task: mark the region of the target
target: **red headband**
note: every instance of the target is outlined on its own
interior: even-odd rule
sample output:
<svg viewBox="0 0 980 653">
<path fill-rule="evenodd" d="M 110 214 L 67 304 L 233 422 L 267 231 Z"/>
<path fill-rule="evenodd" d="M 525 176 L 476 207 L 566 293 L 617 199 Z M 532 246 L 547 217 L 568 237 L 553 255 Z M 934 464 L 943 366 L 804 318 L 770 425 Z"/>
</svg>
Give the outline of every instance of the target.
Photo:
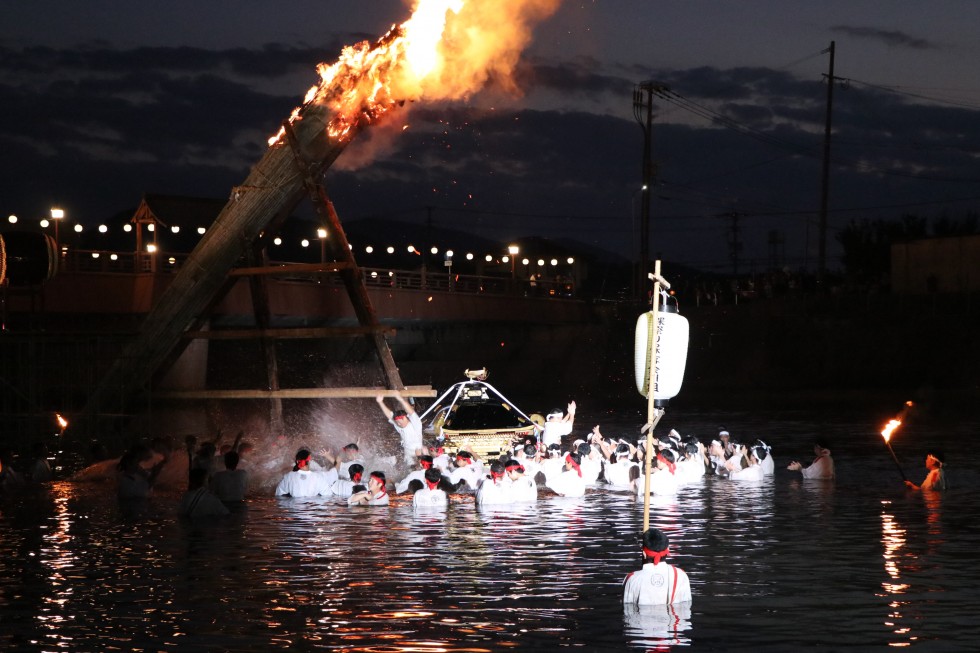
<svg viewBox="0 0 980 653">
<path fill-rule="evenodd" d="M 386 482 L 379 477 L 379 476 L 374 473 L 369 476 L 381 484 L 380 494 L 385 496 L 386 492 Z"/>
<path fill-rule="evenodd" d="M 571 464 L 578 474 L 579 477 L 582 477 L 581 469 L 579 464 L 575 462 L 570 453 L 566 454 L 565 461 Z"/>
<path fill-rule="evenodd" d="M 420 463 L 421 467 L 426 470 L 432 467 L 432 462 L 425 460 L 421 460 Z"/>
<path fill-rule="evenodd" d="M 362 472 L 357 472 L 353 474 L 352 473 L 351 478 L 352 482 L 356 484 L 360 482 L 362 477 Z"/>
<path fill-rule="evenodd" d="M 440 480 L 434 481 L 430 481 L 427 479 L 425 479 L 425 482 L 428 487 L 429 490 L 433 490 L 436 489 L 440 482 Z"/>
<path fill-rule="evenodd" d="M 652 558 L 654 563 L 655 564 L 659 564 L 660 560 L 665 557 L 669 555 L 669 548 L 665 548 L 664 550 L 660 551 L 653 551 L 647 548 L 643 547 L 643 553 L 646 558 Z"/>
<path fill-rule="evenodd" d="M 667 466 L 668 470 L 671 474 L 675 474 L 676 465 L 668 460 L 659 452 L 657 455 L 657 460 L 663 462 Z"/>
</svg>

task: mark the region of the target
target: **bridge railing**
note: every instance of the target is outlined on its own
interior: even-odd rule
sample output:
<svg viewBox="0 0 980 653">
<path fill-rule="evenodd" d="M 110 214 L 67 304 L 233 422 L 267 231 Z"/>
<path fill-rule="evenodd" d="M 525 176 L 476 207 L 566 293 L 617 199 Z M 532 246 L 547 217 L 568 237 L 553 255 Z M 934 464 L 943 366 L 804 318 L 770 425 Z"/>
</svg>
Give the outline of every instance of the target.
<svg viewBox="0 0 980 653">
<path fill-rule="evenodd" d="M 575 297 L 575 284 L 570 280 L 542 279 L 521 279 L 508 276 L 458 274 L 437 269 L 433 270 L 421 268 L 413 270 L 361 267 L 367 287 L 384 287 L 404 290 L 546 297 L 567 299 Z M 87 250 L 70 250 L 63 253 L 59 268 L 65 272 L 76 272 L 118 274 L 176 274 L 190 254 L 159 252 L 118 252 Z M 280 277 L 300 282 L 343 284 L 341 278 L 334 273 L 315 276 L 304 274 L 293 277 Z M 288 265 L 288 262 L 276 261 L 269 265 Z"/>
</svg>

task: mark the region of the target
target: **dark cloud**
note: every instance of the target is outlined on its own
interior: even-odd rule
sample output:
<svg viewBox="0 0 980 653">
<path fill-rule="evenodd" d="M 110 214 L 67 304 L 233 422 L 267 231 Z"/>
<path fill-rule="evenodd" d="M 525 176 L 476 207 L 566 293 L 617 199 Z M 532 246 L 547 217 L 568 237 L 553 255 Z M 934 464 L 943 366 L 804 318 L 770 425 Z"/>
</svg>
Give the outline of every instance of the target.
<svg viewBox="0 0 980 653">
<path fill-rule="evenodd" d="M 654 250 L 714 269 L 727 266 L 732 210 L 744 215 L 738 236 L 745 245 L 742 262 L 770 263 L 769 235 L 780 232 L 785 238 L 785 261 L 799 264 L 814 246 L 826 88 L 819 81 L 765 68 L 604 69 L 591 59 L 562 62 L 530 60 L 519 71 L 519 83 L 530 95 L 567 98 L 560 109 L 489 110 L 461 104 L 411 106 L 406 132 L 373 128 L 361 136 L 325 177 L 342 220 L 381 215 L 423 226 L 429 218 L 444 227 L 462 227 L 484 237 L 507 239 L 530 234 L 574 239 L 626 253 L 634 247 L 643 138 L 631 111 L 632 79 L 657 79 L 672 92 L 657 99 L 652 152 L 659 171 L 654 196 Z M 4 211 L 37 217 L 57 200 L 90 225 L 135 205 L 144 191 L 223 198 L 265 151 L 265 140 L 297 104 L 306 87 L 287 84 L 326 57 L 323 50 L 269 45 L 261 48 L 212 51 L 189 48 L 137 48 L 124 52 L 90 45 L 76 50 L 0 50 L 0 101 L 6 119 L 0 123 L 0 171 L 5 178 Z M 842 226 L 855 217 L 896 214 L 925 202 L 980 195 L 980 122 L 977 110 L 924 103 L 877 88 L 855 85 L 835 95 L 831 193 L 832 223 Z M 882 207 L 855 214 L 842 208 Z M 351 165 L 357 156 L 369 163 Z"/>
<path fill-rule="evenodd" d="M 940 49 L 940 46 L 926 39 L 915 37 L 900 31 L 886 30 L 870 27 L 838 25 L 832 27 L 830 31 L 862 39 L 878 40 L 890 46 L 903 47 L 919 50 L 925 50 Z"/>
<path fill-rule="evenodd" d="M 629 92 L 633 84 L 628 78 L 606 74 L 597 61 L 590 59 L 580 59 L 575 61 L 557 62 L 527 60 L 518 65 L 517 82 L 522 89 L 548 88 L 555 91 L 589 97 L 601 94 Z"/>
</svg>

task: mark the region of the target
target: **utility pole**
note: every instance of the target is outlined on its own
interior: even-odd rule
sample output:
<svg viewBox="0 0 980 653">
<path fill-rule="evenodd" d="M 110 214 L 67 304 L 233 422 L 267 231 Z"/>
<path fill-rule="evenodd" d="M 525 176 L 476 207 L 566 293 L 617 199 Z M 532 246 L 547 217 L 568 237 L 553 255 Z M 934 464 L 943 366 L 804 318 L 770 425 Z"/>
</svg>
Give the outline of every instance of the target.
<svg viewBox="0 0 980 653">
<path fill-rule="evenodd" d="M 823 151 L 820 207 L 819 222 L 818 268 L 819 278 L 823 278 L 826 272 L 826 249 L 829 182 L 830 154 L 832 122 L 833 93 L 835 82 L 834 70 L 835 54 L 835 42 L 831 41 L 829 48 L 823 52 L 829 52 L 829 71 L 826 76 L 827 82 L 827 94 Z"/>
<path fill-rule="evenodd" d="M 639 233 L 640 244 L 639 251 L 640 260 L 637 272 L 634 276 L 634 299 L 641 299 L 644 295 L 643 290 L 646 286 L 647 276 L 650 258 L 650 193 L 652 186 L 652 179 L 655 173 L 652 157 L 652 94 L 668 91 L 668 87 L 658 82 L 646 81 L 634 86 L 633 99 L 634 116 L 643 131 L 644 137 L 642 174 L 641 209 Z"/>
<path fill-rule="evenodd" d="M 732 262 L 732 273 L 734 277 L 738 277 L 739 260 L 740 252 L 742 249 L 742 243 L 740 239 L 740 228 L 739 223 L 740 215 L 733 207 L 732 211 L 725 216 L 730 218 L 729 254 Z"/>
</svg>

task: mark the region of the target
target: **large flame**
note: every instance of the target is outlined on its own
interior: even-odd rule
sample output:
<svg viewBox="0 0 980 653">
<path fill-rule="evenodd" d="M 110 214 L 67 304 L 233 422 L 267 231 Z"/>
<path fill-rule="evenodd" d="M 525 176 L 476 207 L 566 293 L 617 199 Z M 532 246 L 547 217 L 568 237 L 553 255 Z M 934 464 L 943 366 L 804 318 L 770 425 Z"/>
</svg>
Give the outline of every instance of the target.
<svg viewBox="0 0 980 653">
<path fill-rule="evenodd" d="M 912 401 L 907 401 L 904 408 L 898 416 L 887 423 L 881 432 L 881 434 L 886 444 L 889 443 L 891 437 L 894 432 L 902 423 L 911 408 L 914 405 Z"/>
<path fill-rule="evenodd" d="M 888 443 L 892 434 L 901 424 L 901 420 L 895 419 L 891 419 L 886 425 L 882 431 L 881 434 L 884 439 L 886 443 Z"/>
<path fill-rule="evenodd" d="M 327 130 L 331 138 L 342 142 L 352 137 L 358 127 L 373 123 L 405 101 L 463 99 L 480 90 L 491 80 L 514 90 L 511 80 L 521 52 L 529 41 L 533 24 L 553 14 L 562 0 L 415 0 L 414 10 L 410 18 L 373 43 L 366 41 L 344 48 L 337 62 L 317 65 L 320 82 L 307 93 L 304 105 L 314 102 L 329 106 L 333 114 Z M 284 133 L 281 129 L 270 141 L 270 145 L 278 143 Z M 290 118 L 291 122 L 299 118 L 301 110 L 299 106 Z"/>
</svg>

